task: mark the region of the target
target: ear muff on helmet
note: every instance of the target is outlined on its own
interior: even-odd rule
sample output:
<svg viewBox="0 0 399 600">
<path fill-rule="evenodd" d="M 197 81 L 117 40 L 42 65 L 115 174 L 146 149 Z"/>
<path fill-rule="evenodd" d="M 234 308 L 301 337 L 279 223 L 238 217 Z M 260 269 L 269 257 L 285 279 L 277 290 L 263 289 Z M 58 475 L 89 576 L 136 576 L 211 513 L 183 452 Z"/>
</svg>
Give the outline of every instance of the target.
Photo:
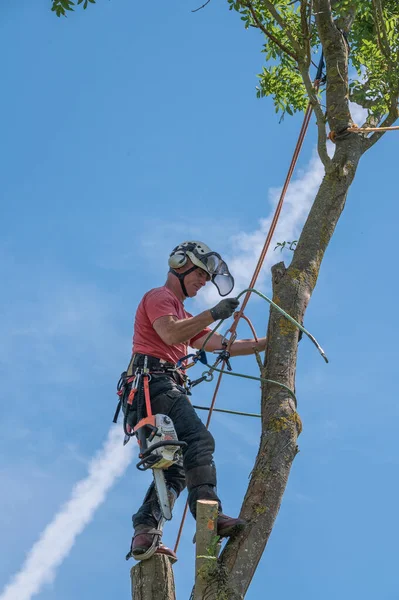
<svg viewBox="0 0 399 600">
<path fill-rule="evenodd" d="M 173 269 L 175 269 L 183 267 L 187 262 L 187 255 L 185 251 L 177 251 L 179 252 L 172 253 L 169 258 L 168 261 L 168 265 Z"/>
</svg>

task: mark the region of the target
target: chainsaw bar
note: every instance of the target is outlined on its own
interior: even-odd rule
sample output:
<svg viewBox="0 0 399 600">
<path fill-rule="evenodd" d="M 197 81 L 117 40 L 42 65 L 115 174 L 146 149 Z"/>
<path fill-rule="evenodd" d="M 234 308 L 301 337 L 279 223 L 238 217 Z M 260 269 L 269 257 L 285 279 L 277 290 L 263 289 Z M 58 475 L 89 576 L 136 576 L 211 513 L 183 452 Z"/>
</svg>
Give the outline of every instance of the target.
<svg viewBox="0 0 399 600">
<path fill-rule="evenodd" d="M 165 520 L 172 520 L 172 515 L 169 497 L 165 478 L 163 469 L 154 468 L 153 473 L 156 493 L 160 507 L 162 515 Z"/>
</svg>

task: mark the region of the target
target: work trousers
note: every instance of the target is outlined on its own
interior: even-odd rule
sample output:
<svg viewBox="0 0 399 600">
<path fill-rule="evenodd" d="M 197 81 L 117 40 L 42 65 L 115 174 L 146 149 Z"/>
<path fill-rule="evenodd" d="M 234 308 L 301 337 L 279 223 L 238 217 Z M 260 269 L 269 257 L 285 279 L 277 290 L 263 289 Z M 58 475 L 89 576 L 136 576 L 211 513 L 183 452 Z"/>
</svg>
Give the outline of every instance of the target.
<svg viewBox="0 0 399 600">
<path fill-rule="evenodd" d="M 213 459 L 215 444 L 213 436 L 207 429 L 193 408 L 185 392 L 184 388 L 175 381 L 172 375 L 165 374 L 151 375 L 150 388 L 151 405 L 153 414 L 166 414 L 172 419 L 179 441 L 185 441 L 187 445 L 183 450 L 183 460 L 178 463 L 174 464 L 164 471 L 165 479 L 173 501 L 187 485 L 189 507 L 194 519 L 196 514 L 196 501 L 202 499 L 219 501 L 219 511 L 223 510 L 216 492 L 216 471 Z M 142 505 L 132 518 L 134 529 L 139 525 L 147 525 L 156 528 L 161 518 L 161 513 L 153 482 L 145 497 Z M 129 413 L 128 422 L 133 427 L 137 422 L 137 414 L 134 409 Z"/>
</svg>

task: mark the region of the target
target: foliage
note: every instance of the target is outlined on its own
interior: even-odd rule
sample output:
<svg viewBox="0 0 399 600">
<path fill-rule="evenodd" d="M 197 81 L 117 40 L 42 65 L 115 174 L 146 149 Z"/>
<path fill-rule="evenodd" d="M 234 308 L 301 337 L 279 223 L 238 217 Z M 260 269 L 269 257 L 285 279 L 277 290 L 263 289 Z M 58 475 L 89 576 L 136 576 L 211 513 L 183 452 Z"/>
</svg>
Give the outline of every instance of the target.
<svg viewBox="0 0 399 600">
<path fill-rule="evenodd" d="M 312 57 L 320 56 L 321 45 L 315 22 L 314 12 L 311 0 L 228 0 L 230 10 L 238 11 L 246 28 L 256 28 L 263 32 L 265 39 L 262 51 L 265 55 L 266 63 L 259 76 L 258 97 L 272 96 L 276 112 L 292 114 L 305 109 L 309 99 L 309 91 L 305 87 L 303 79 L 304 68 L 313 80 Z M 336 26 L 343 30 L 340 26 L 350 12 L 354 17 L 348 32 L 350 85 L 350 98 L 368 110 L 370 115 L 376 115 L 380 118 L 388 113 L 397 99 L 399 90 L 399 2 L 395 0 L 331 0 Z"/>
<path fill-rule="evenodd" d="M 289 250 L 294 251 L 298 240 L 294 240 L 291 242 L 289 241 L 277 242 L 275 247 L 274 250 L 274 251 L 278 248 L 280 248 L 280 253 L 285 248 Z"/>
<path fill-rule="evenodd" d="M 51 10 L 55 13 L 57 17 L 63 16 L 67 16 L 66 11 L 74 11 L 75 2 L 72 0 L 52 0 L 52 6 Z M 83 4 L 83 9 L 87 8 L 89 2 L 94 4 L 96 0 L 77 0 L 77 5 Z"/>
<path fill-rule="evenodd" d="M 231 10 L 236 10 L 241 16 L 246 28 L 252 27 L 259 28 L 264 34 L 266 39 L 262 51 L 265 55 L 266 63 L 259 75 L 259 84 L 257 88 L 257 97 L 272 96 L 273 98 L 276 112 L 287 113 L 291 115 L 295 112 L 305 110 L 307 103 L 307 96 L 304 84 L 297 67 L 296 52 L 291 39 L 291 33 L 298 40 L 302 40 L 302 32 L 297 28 L 301 18 L 298 14 L 299 8 L 286 0 L 279 3 L 279 7 L 281 18 L 276 19 L 267 8 L 265 3 L 260 0 L 255 0 L 248 2 L 237 0 L 228 0 Z M 280 26 L 282 21 L 285 27 Z"/>
<path fill-rule="evenodd" d="M 351 48 L 351 62 L 358 76 L 350 81 L 351 99 L 368 109 L 370 113 L 379 117 L 389 112 L 392 104 L 399 91 L 399 72 L 398 68 L 399 54 L 399 3 L 395 2 L 381 2 L 359 3 L 357 14 L 348 38 Z"/>
</svg>

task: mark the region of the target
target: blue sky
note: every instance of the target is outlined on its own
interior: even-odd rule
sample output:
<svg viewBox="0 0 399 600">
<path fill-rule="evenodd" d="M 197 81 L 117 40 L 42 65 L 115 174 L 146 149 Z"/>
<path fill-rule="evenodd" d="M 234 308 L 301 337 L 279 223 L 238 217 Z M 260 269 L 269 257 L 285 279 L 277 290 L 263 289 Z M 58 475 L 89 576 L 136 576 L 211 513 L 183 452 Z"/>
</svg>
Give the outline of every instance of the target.
<svg viewBox="0 0 399 600">
<path fill-rule="evenodd" d="M 256 74 L 262 68 L 261 37 L 254 31 L 245 31 L 237 15 L 228 11 L 226 3 L 215 0 L 199 13 L 190 13 L 197 4 L 184 2 L 133 3 L 128 0 L 103 1 L 58 20 L 45 2 L 3 0 L 0 10 L 0 42 L 3 59 L 2 80 L 0 267 L 3 290 L 0 301 L 1 360 L 0 513 L 0 599 L 64 600 L 89 594 L 99 599 L 129 598 L 129 564 L 123 560 L 131 539 L 131 515 L 141 500 L 150 478 L 126 464 L 135 448 L 119 449 L 103 467 L 103 479 L 111 479 L 104 500 L 94 491 L 99 507 L 86 517 L 80 504 L 81 532 L 59 560 L 50 583 L 40 584 L 36 596 L 29 592 L 32 577 L 17 594 L 1 592 L 23 565 L 28 553 L 60 510 L 73 513 L 74 504 L 65 506 L 79 481 L 87 481 L 91 461 L 107 440 L 114 410 L 116 381 L 130 358 L 133 313 L 144 292 L 164 282 L 168 251 L 185 238 L 201 239 L 230 258 L 240 292 L 264 235 L 277 190 L 283 181 L 300 125 L 300 117 L 278 123 L 270 101 L 255 98 Z M 304 430 L 276 525 L 247 596 L 250 600 L 268 595 L 284 600 L 295 594 L 298 600 L 349 598 L 396 600 L 397 480 L 397 324 L 395 313 L 398 288 L 395 264 L 398 212 L 396 184 L 397 136 L 392 132 L 364 157 L 325 260 L 304 325 L 316 336 L 331 360 L 327 366 L 307 338 L 300 343 L 296 391 Z M 261 434 L 257 422 L 215 415 L 212 429 L 216 437 L 219 490 L 227 513 L 238 513 Z M 276 240 L 296 235 L 314 196 L 321 171 L 314 157 L 315 127 L 312 122 Z M 259 410 L 258 385 L 225 378 L 218 403 L 222 407 Z M 192 581 L 194 550 L 191 540 L 195 524 L 188 519 L 175 571 L 178 598 L 188 598 Z M 267 326 L 268 306 L 253 298 L 246 310 L 261 334 Z M 39 558 L 39 570 L 68 542 L 69 523 Z M 181 498 L 163 540 L 173 545 L 183 506 Z M 269 292 L 269 265 L 290 254 L 270 253 L 258 287 Z M 253 357 L 234 359 L 235 370 L 257 373 Z M 194 402 L 208 404 L 213 386 L 205 384 L 196 390 Z M 201 301 L 190 302 L 189 311 L 197 312 L 215 300 L 208 292 Z M 243 324 L 239 334 L 249 335 Z"/>
</svg>

